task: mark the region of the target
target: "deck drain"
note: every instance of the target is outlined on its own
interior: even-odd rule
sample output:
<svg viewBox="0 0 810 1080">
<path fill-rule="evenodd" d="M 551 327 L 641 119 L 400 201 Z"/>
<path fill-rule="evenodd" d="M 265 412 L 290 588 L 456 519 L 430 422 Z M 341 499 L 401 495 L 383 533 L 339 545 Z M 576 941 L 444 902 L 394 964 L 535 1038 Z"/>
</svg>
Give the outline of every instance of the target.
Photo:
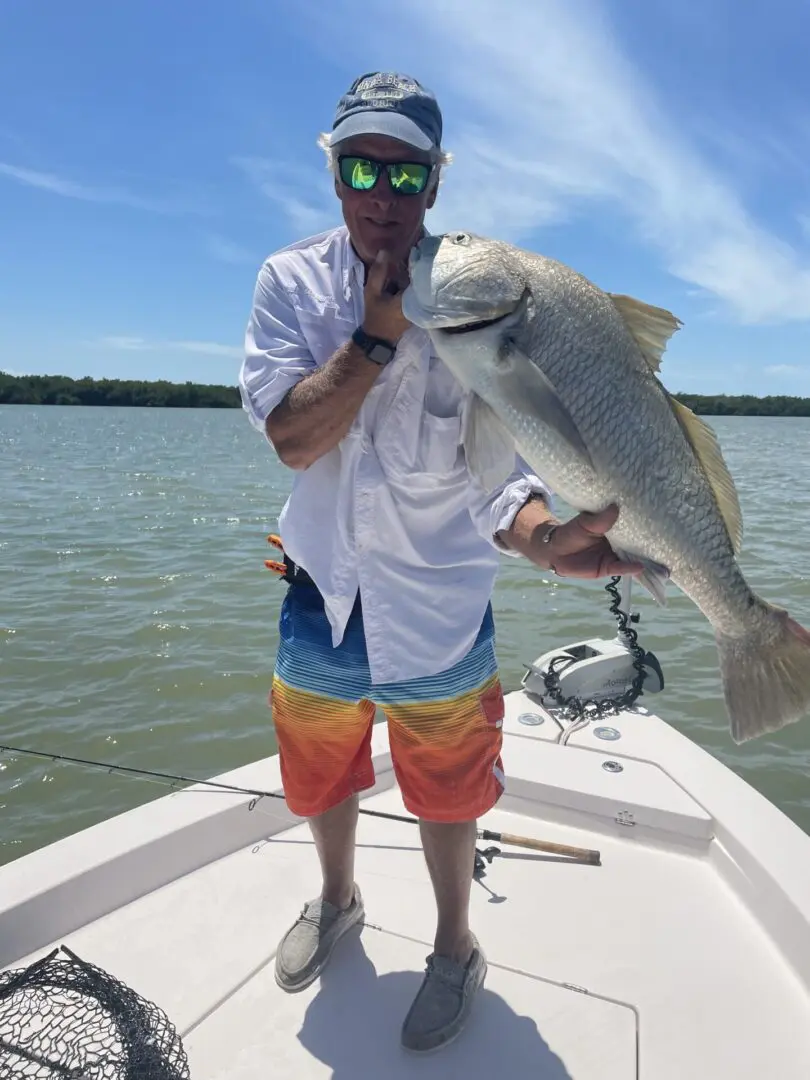
<svg viewBox="0 0 810 1080">
<path fill-rule="evenodd" d="M 529 726 L 537 726 L 543 724 L 545 719 L 542 715 L 534 713 L 521 713 L 517 718 L 519 723 Z"/>
<path fill-rule="evenodd" d="M 605 726 L 601 726 L 596 728 L 595 727 L 593 734 L 598 738 L 603 740 L 614 741 L 621 738 L 621 734 L 619 730 L 613 727 Z"/>
<path fill-rule="evenodd" d="M 609 760 L 602 763 L 602 768 L 606 771 L 613 773 L 618 773 L 623 771 L 623 766 L 617 761 L 613 760 Z"/>
</svg>

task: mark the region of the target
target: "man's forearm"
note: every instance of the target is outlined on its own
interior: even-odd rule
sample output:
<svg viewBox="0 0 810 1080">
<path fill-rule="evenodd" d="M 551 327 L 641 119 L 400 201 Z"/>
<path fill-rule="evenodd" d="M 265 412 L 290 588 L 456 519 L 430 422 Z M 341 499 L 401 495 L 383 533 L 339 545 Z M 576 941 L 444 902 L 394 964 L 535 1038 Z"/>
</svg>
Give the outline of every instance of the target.
<svg viewBox="0 0 810 1080">
<path fill-rule="evenodd" d="M 267 418 L 265 430 L 283 463 L 295 469 L 306 468 L 336 445 L 348 431 L 363 401 L 382 369 L 368 357 L 350 340 L 343 346 L 316 372 L 299 381 Z"/>
<path fill-rule="evenodd" d="M 539 496 L 535 496 L 525 503 L 515 517 L 511 527 L 497 533 L 498 539 L 507 546 L 517 551 L 542 568 L 549 569 L 551 561 L 548 547 L 543 538 L 548 535 L 551 526 L 559 523 L 558 519 L 551 513 L 545 501 Z"/>
</svg>

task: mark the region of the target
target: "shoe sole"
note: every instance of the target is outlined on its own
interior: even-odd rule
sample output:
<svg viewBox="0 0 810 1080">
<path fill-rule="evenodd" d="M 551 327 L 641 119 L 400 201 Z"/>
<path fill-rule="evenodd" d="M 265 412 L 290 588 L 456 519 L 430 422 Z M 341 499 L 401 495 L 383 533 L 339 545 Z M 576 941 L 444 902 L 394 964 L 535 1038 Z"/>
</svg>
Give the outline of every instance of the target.
<svg viewBox="0 0 810 1080">
<path fill-rule="evenodd" d="M 320 976 L 330 959 L 337 945 L 347 933 L 363 922 L 365 917 L 365 910 L 361 908 L 359 914 L 348 921 L 335 937 L 329 949 L 313 969 L 308 972 L 306 976 L 296 981 L 284 981 L 276 966 L 274 973 L 276 984 L 287 993 L 295 993 L 303 991 L 312 985 Z"/>
</svg>

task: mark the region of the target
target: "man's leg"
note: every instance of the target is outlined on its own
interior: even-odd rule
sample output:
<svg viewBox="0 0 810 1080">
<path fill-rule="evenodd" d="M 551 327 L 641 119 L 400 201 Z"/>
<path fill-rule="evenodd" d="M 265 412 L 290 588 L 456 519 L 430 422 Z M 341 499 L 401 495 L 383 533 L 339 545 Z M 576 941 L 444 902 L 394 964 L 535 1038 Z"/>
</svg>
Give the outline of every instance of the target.
<svg viewBox="0 0 810 1080">
<path fill-rule="evenodd" d="M 285 598 L 280 621 L 280 641 L 271 694 L 271 701 L 286 802 L 293 812 L 308 819 L 321 867 L 322 885 L 319 896 L 305 903 L 301 914 L 285 934 L 278 947 L 275 976 L 279 985 L 290 992 L 304 989 L 319 977 L 338 940 L 363 918 L 362 897 L 354 882 L 355 833 L 358 815 L 358 793 L 374 784 L 370 748 L 375 706 L 366 698 L 369 676 L 362 631 L 357 619 L 351 620 L 341 647 L 332 648 L 330 627 L 318 592 L 306 586 L 293 585 Z"/>
<path fill-rule="evenodd" d="M 488 613 L 474 647 L 459 664 L 437 676 L 374 688 L 374 697 L 388 715 L 392 759 L 406 808 L 419 819 L 425 857 L 436 897 L 437 917 L 435 940 L 423 983 L 403 1024 L 402 1041 L 406 1048 L 424 1052 L 446 1044 L 461 1032 L 486 973 L 485 956 L 468 924 L 477 819 L 493 807 L 503 790 L 504 779 L 500 757 L 504 700 L 497 672 L 491 612 Z"/>
<path fill-rule="evenodd" d="M 354 895 L 354 864 L 356 827 L 358 819 L 359 800 L 357 795 L 353 795 L 329 810 L 308 820 L 313 835 L 321 866 L 322 876 L 322 898 L 338 909 L 349 908 Z"/>
<path fill-rule="evenodd" d="M 424 852 L 436 899 L 438 919 L 434 945 L 435 953 L 465 965 L 473 952 L 473 939 L 470 931 L 468 915 L 476 837 L 476 822 L 440 823 L 421 820 L 420 828 Z"/>
</svg>

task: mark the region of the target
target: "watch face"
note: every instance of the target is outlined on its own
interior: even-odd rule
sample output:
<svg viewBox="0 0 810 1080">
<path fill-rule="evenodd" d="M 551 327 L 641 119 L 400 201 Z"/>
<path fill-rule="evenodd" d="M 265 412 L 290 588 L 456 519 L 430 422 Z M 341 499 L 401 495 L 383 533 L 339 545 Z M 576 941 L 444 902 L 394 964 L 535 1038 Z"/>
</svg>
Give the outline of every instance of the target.
<svg viewBox="0 0 810 1080">
<path fill-rule="evenodd" d="M 392 352 L 389 347 L 378 343 L 371 348 L 368 353 L 369 358 L 375 362 L 382 365 L 387 363 L 392 356 Z"/>
</svg>

